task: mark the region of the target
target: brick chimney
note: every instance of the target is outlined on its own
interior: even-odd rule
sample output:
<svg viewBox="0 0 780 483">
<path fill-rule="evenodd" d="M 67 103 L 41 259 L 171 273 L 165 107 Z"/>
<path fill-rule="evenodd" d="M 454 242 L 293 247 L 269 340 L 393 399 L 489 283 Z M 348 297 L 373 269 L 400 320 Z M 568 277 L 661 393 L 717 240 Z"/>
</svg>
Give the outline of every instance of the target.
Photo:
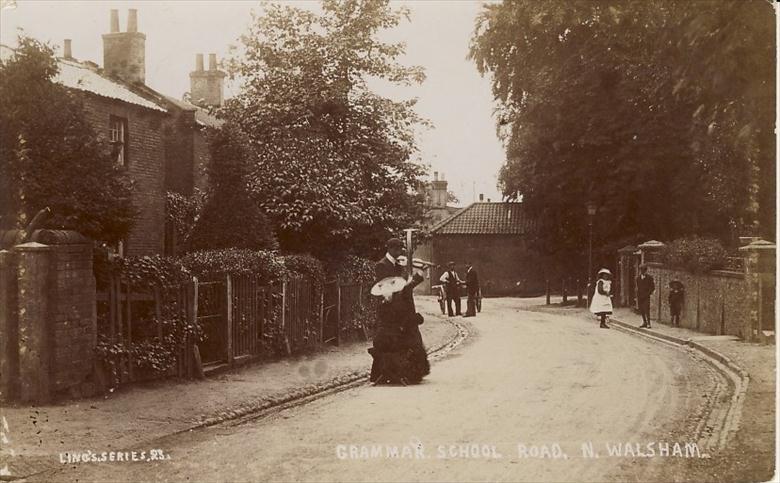
<svg viewBox="0 0 780 483">
<path fill-rule="evenodd" d="M 64 39 L 63 52 L 63 57 L 66 59 L 72 59 L 72 40 L 70 39 Z"/>
<path fill-rule="evenodd" d="M 224 90 L 224 79 L 227 74 L 217 68 L 217 63 L 216 54 L 210 52 L 209 57 L 209 66 L 208 70 L 204 70 L 203 54 L 196 54 L 196 67 L 194 71 L 190 73 L 191 88 L 190 89 L 190 98 L 192 103 L 201 107 L 214 106 L 221 106 L 223 102 Z"/>
<path fill-rule="evenodd" d="M 119 25 L 118 10 L 112 9 L 110 16 L 110 33 L 102 34 L 104 51 L 103 68 L 110 75 L 118 77 L 127 82 L 132 83 L 138 82 L 145 83 L 145 34 L 138 32 L 138 18 L 136 9 L 128 9 L 127 32 L 119 32 Z"/>
<path fill-rule="evenodd" d="M 431 206 L 435 208 L 442 208 L 446 207 L 447 197 L 447 182 L 444 178 L 444 173 L 442 173 L 440 178 L 438 172 L 434 172 L 434 179 L 431 183 Z"/>
</svg>

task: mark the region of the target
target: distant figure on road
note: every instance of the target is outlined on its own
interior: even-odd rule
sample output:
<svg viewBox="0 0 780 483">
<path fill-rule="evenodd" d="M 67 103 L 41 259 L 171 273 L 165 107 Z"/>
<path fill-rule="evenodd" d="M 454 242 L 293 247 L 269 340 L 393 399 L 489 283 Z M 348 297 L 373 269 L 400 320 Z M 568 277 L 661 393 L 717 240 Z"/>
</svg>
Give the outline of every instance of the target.
<svg viewBox="0 0 780 483">
<path fill-rule="evenodd" d="M 637 286 L 637 297 L 639 310 L 642 316 L 643 323 L 639 328 L 651 328 L 650 319 L 650 296 L 654 291 L 655 287 L 653 278 L 647 273 L 647 265 L 643 264 L 639 266 L 640 273 L 636 280 Z"/>
<path fill-rule="evenodd" d="M 609 328 L 606 322 L 609 315 L 611 315 L 613 310 L 611 298 L 611 273 L 607 268 L 602 268 L 598 273 L 595 290 L 591 302 L 590 311 L 600 317 L 600 328 Z"/>
<path fill-rule="evenodd" d="M 451 260 L 448 264 L 448 271 L 443 274 L 440 278 L 440 282 L 444 285 L 446 297 L 448 316 L 452 317 L 453 315 L 452 302 L 455 301 L 455 315 L 461 316 L 460 286 L 463 282 L 458 276 L 455 270 L 455 263 Z"/>
<path fill-rule="evenodd" d="M 466 278 L 467 296 L 467 310 L 464 317 L 471 317 L 476 316 L 476 309 L 477 299 L 479 292 L 479 281 L 477 272 L 469 261 L 467 264 Z"/>
<path fill-rule="evenodd" d="M 415 273 L 409 280 L 405 280 L 405 269 L 399 264 L 398 259 L 403 252 L 403 242 L 396 238 L 392 238 L 386 243 L 387 253 L 375 266 L 375 286 L 389 286 L 389 290 L 380 290 L 382 297 L 377 308 L 378 328 L 373 340 L 373 347 L 368 350 L 373 358 L 370 380 L 377 384 L 389 383 L 393 384 L 398 383 L 405 385 L 409 383 L 417 383 L 431 371 L 426 352 L 418 326 L 424 322 L 422 316 L 416 312 L 413 296 L 413 288 L 423 280 L 422 276 Z"/>
<path fill-rule="evenodd" d="M 672 280 L 669 284 L 670 290 L 668 299 L 669 301 L 671 316 L 671 320 L 672 326 L 680 327 L 680 319 L 684 298 L 684 293 L 685 291 L 684 286 L 679 280 Z"/>
</svg>

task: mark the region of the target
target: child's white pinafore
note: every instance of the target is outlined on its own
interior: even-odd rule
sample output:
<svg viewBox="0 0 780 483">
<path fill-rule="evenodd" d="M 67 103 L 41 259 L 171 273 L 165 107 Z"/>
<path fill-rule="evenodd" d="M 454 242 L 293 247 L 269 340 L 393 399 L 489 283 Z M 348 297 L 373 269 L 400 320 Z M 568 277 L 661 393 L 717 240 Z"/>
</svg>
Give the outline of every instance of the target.
<svg viewBox="0 0 780 483">
<path fill-rule="evenodd" d="M 590 311 L 595 314 L 607 313 L 611 314 L 613 309 L 611 298 L 607 295 L 602 295 L 598 289 L 598 284 L 602 284 L 603 291 L 611 294 L 611 281 L 600 279 L 597 283 L 596 289 L 592 298 L 590 307 Z"/>
</svg>

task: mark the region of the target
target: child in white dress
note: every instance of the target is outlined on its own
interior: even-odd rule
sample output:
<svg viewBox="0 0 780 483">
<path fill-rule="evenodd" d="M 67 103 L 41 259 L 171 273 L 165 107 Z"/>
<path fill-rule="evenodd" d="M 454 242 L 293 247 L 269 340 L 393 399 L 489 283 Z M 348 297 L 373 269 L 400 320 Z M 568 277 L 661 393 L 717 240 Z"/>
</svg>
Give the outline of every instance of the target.
<svg viewBox="0 0 780 483">
<path fill-rule="evenodd" d="M 611 297 L 611 273 L 607 268 L 602 268 L 598 273 L 598 277 L 590 308 L 591 312 L 600 317 L 600 328 L 609 328 L 606 322 L 613 309 Z"/>
</svg>

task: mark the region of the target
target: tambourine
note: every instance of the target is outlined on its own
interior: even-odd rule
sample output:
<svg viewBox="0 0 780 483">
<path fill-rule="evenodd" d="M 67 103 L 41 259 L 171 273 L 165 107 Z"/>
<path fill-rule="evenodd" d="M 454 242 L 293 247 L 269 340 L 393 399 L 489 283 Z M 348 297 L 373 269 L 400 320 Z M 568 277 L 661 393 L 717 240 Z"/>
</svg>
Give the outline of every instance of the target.
<svg viewBox="0 0 780 483">
<path fill-rule="evenodd" d="M 372 286 L 370 293 L 375 296 L 381 296 L 385 298 L 388 298 L 394 294 L 403 290 L 407 283 L 405 279 L 401 277 L 386 277 Z"/>
</svg>

